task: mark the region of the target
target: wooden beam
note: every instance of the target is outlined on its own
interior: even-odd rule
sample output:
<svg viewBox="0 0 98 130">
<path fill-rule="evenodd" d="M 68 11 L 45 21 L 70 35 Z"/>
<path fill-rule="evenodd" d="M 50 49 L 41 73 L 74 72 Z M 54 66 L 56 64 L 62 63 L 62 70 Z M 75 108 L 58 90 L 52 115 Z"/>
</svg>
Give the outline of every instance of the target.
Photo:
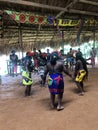
<svg viewBox="0 0 98 130">
<path fill-rule="evenodd" d="M 74 4 L 78 2 L 78 0 L 75 0 L 73 1 L 65 7 L 63 11 L 62 11 L 56 15 L 56 18 L 60 17 L 62 14 L 69 10 L 69 8 L 73 6 Z"/>
<path fill-rule="evenodd" d="M 55 10 L 60 10 L 58 11 L 64 10 L 64 8 L 55 6 L 51 6 L 44 4 L 37 3 L 28 1 L 20 0 L 0 0 L 0 2 L 4 2 L 9 3 L 18 4 L 28 6 L 36 7 L 48 9 Z"/>
<path fill-rule="evenodd" d="M 98 16 L 98 13 L 86 11 L 77 10 L 73 9 L 71 9 L 70 8 L 69 13 L 74 13 L 86 15 Z"/>
<path fill-rule="evenodd" d="M 45 38 L 49 39 L 53 37 L 52 36 L 49 36 L 45 37 L 37 37 L 39 39 L 47 39 Z M 31 36 L 33 37 L 24 37 L 23 40 L 30 39 L 36 39 L 36 37 Z M 14 39 L 14 38 L 13 37 L 13 39 Z"/>
<path fill-rule="evenodd" d="M 45 4 L 41 4 L 33 2 L 26 1 L 22 0 L 0 0 L 0 2 L 4 2 L 9 3 L 18 4 L 28 6 L 36 7 L 43 8 L 47 9 L 54 10 L 62 11 L 61 14 L 65 12 L 69 12 L 69 11 L 68 8 L 69 8 L 75 4 L 77 1 L 78 3 L 78 0 L 75 0 L 69 4 L 69 5 L 64 8 L 55 6 L 50 6 Z M 90 3 L 88 4 L 92 3 L 94 6 L 95 4 L 98 5 L 98 2 L 94 2 L 96 3 L 85 0 L 79 0 L 80 3 L 81 2 Z M 98 16 L 98 14 L 96 13 L 94 13 L 85 11 L 85 14 L 90 15 L 90 13 L 93 13 L 91 15 Z M 78 11 L 80 10 L 78 10 L 74 11 L 80 13 Z M 74 13 L 72 12 L 70 12 L 70 13 Z M 57 15 L 56 17 L 58 17 Z"/>
<path fill-rule="evenodd" d="M 98 13 L 95 12 L 83 11 L 71 9 L 67 9 L 62 7 L 52 6 L 47 5 L 43 4 L 39 4 L 39 3 L 32 2 L 21 0 L 0 0 L 0 2 L 6 3 L 5 2 L 7 3 L 5 4 L 9 3 L 22 5 L 34 7 L 45 8 L 46 9 L 55 10 L 67 12 L 72 13 L 82 14 L 87 15 L 98 16 Z M 87 1 L 90 5 L 91 3 L 91 2 L 86 0 L 79 0 L 80 3 L 80 1 L 83 2 L 87 3 Z M 70 3 L 72 4 L 69 4 L 67 8 L 71 7 L 74 3 Z M 95 4 L 96 3 L 97 6 L 98 4 L 98 2 L 95 2 L 95 3 L 93 1 L 92 4 L 95 5 Z M 77 0 L 74 1 L 77 2 Z"/>
<path fill-rule="evenodd" d="M 79 2 L 87 4 L 92 4 L 90 5 L 98 6 L 98 2 L 91 1 L 85 0 L 79 0 Z"/>
</svg>

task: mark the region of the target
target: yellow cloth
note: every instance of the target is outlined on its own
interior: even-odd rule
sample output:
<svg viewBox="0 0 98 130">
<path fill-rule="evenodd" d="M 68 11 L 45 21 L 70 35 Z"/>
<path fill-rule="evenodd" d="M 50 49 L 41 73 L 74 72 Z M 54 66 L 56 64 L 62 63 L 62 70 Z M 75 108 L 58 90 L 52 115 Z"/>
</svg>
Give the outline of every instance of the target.
<svg viewBox="0 0 98 130">
<path fill-rule="evenodd" d="M 86 71 L 84 70 L 80 70 L 75 79 L 75 81 L 79 82 L 83 81 L 85 74 L 86 76 Z"/>
<path fill-rule="evenodd" d="M 33 81 L 32 82 L 32 78 L 29 77 L 29 74 L 30 72 L 23 71 L 22 73 L 23 81 L 23 85 L 32 85 Z"/>
<path fill-rule="evenodd" d="M 48 85 L 52 85 L 53 82 L 52 77 L 51 79 L 49 75 L 48 80 Z"/>
</svg>

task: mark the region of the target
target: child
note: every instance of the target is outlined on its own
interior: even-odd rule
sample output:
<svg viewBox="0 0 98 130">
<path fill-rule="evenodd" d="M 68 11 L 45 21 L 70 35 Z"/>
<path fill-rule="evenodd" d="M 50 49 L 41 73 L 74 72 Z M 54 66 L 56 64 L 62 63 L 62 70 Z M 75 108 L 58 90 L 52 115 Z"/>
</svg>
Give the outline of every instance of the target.
<svg viewBox="0 0 98 130">
<path fill-rule="evenodd" d="M 31 92 L 31 86 L 33 82 L 32 83 L 31 72 L 24 70 L 22 73 L 23 81 L 23 85 L 27 86 L 26 87 L 25 92 L 25 96 L 30 96 Z"/>
<path fill-rule="evenodd" d="M 27 86 L 26 87 L 25 92 L 25 96 L 30 96 L 31 92 L 31 86 L 33 82 L 32 81 L 31 75 L 34 67 L 33 68 L 32 60 L 31 53 L 27 53 L 26 57 L 25 58 L 25 68 L 24 66 L 22 74 L 23 80 L 23 85 Z"/>
</svg>

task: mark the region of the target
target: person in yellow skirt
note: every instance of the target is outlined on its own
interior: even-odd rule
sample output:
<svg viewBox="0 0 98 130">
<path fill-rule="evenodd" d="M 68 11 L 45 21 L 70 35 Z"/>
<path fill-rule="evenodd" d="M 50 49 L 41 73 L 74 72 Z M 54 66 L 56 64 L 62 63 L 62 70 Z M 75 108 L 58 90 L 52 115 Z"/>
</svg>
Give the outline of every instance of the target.
<svg viewBox="0 0 98 130">
<path fill-rule="evenodd" d="M 25 96 L 30 96 L 31 90 L 31 86 L 33 82 L 31 76 L 31 72 L 25 70 L 24 69 L 22 73 L 23 81 L 23 85 L 26 87 L 25 92 Z"/>
<path fill-rule="evenodd" d="M 88 78 L 88 71 L 87 64 L 90 64 L 86 62 L 86 60 L 81 56 L 83 55 L 78 54 L 80 55 L 76 55 L 76 62 L 75 66 L 74 77 L 76 84 L 79 89 L 80 93 L 79 91 L 79 95 L 84 95 L 84 84 L 83 83 L 85 78 Z"/>
<path fill-rule="evenodd" d="M 30 96 L 31 94 L 31 88 L 33 81 L 32 82 L 32 77 L 31 77 L 33 69 L 32 58 L 30 51 L 26 56 L 25 59 L 25 67 L 23 67 L 22 76 L 23 81 L 22 81 L 24 86 L 26 87 L 25 92 L 25 96 Z"/>
</svg>

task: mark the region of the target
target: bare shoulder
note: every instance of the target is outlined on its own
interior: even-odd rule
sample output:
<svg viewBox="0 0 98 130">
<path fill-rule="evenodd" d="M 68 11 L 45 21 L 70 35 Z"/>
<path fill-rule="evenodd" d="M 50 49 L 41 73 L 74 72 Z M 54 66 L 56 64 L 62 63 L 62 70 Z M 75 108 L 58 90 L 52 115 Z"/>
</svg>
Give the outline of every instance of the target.
<svg viewBox="0 0 98 130">
<path fill-rule="evenodd" d="M 50 66 L 50 62 L 46 64 L 47 67 Z"/>
<path fill-rule="evenodd" d="M 77 64 L 82 64 L 82 62 L 83 61 L 79 60 L 78 59 Z"/>
<path fill-rule="evenodd" d="M 79 63 L 83 62 L 81 60 L 77 60 L 78 64 Z"/>
<path fill-rule="evenodd" d="M 62 61 L 57 61 L 57 64 L 62 65 L 63 65 Z"/>
</svg>

